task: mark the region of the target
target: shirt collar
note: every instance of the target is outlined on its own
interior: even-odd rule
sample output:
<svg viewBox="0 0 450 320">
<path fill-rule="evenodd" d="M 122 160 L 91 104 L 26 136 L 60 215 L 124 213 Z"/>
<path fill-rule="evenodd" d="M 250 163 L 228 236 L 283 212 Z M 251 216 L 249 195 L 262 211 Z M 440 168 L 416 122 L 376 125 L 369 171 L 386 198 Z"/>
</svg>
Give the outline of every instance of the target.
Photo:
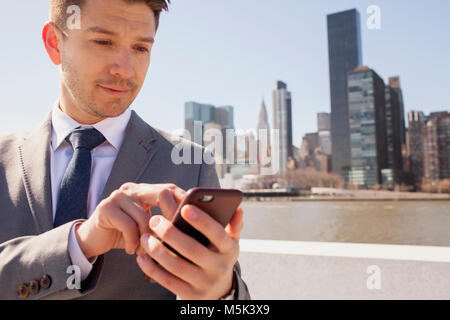
<svg viewBox="0 0 450 320">
<path fill-rule="evenodd" d="M 59 101 L 57 101 L 53 107 L 52 116 L 52 147 L 54 151 L 62 144 L 67 136 L 77 128 L 94 128 L 101 132 L 107 141 L 117 150 L 119 150 L 125 135 L 125 131 L 131 116 L 131 109 L 129 108 L 118 117 L 108 118 L 92 125 L 82 125 L 63 112 L 59 107 Z"/>
</svg>

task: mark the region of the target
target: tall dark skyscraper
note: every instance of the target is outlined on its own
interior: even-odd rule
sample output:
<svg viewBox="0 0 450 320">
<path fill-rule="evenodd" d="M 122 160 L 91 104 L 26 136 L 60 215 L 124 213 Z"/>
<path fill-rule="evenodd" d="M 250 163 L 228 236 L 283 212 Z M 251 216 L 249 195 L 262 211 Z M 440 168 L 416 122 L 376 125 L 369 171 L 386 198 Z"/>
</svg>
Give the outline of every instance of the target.
<svg viewBox="0 0 450 320">
<path fill-rule="evenodd" d="M 394 178 L 394 182 L 397 184 L 401 183 L 403 166 L 402 149 L 402 145 L 403 143 L 402 138 L 404 135 L 405 130 L 404 125 L 404 120 L 402 114 L 402 107 L 400 97 L 397 90 L 388 85 L 385 88 L 385 97 L 386 103 L 385 107 L 387 144 L 387 161 L 388 159 L 387 167 L 393 170 Z"/>
<path fill-rule="evenodd" d="M 389 77 L 388 82 L 389 80 L 389 87 L 391 87 L 397 94 L 399 103 L 400 113 L 400 121 L 401 139 L 401 143 L 402 145 L 406 144 L 406 140 L 405 119 L 404 102 L 402 90 L 400 84 L 400 78 L 399 76 L 395 76 L 393 77 Z"/>
<path fill-rule="evenodd" d="M 410 111 L 408 114 L 408 138 L 407 142 L 408 150 L 408 154 L 410 161 L 410 165 L 416 187 L 420 186 L 423 174 L 423 134 L 425 123 L 426 118 L 423 112 L 419 111 Z"/>
<path fill-rule="evenodd" d="M 333 172 L 341 175 L 347 180 L 349 171 L 351 166 L 350 145 L 349 122 L 348 100 L 347 87 L 347 72 L 353 70 L 362 64 L 361 36 L 360 31 L 360 17 L 359 13 L 355 8 L 347 11 L 327 15 L 328 39 L 329 63 L 330 85 L 331 119 L 332 159 L 332 168 Z"/>
</svg>

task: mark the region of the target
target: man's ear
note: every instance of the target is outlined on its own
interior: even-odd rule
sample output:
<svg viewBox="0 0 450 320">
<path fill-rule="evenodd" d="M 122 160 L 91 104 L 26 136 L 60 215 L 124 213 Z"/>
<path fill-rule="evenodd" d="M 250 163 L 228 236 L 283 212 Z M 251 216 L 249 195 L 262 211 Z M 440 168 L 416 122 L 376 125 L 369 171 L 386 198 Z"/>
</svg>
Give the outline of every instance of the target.
<svg viewBox="0 0 450 320">
<path fill-rule="evenodd" d="M 45 48 L 50 58 L 55 65 L 61 65 L 61 54 L 59 45 L 61 40 L 62 34 L 57 28 L 53 22 L 47 22 L 44 26 L 42 32 L 42 39 L 44 43 Z"/>
</svg>

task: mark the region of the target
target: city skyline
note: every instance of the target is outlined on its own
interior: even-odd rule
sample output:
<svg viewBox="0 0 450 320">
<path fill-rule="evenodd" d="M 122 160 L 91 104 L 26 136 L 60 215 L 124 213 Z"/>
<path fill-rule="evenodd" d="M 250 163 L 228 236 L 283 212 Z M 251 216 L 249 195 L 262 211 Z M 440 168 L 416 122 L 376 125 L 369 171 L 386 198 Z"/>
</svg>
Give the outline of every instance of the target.
<svg viewBox="0 0 450 320">
<path fill-rule="evenodd" d="M 448 108 L 450 93 L 435 83 L 448 83 L 450 63 L 446 58 L 450 52 L 450 44 L 439 40 L 450 27 L 444 13 L 450 6 L 447 1 L 439 1 L 432 11 L 426 2 L 399 1 L 394 4 L 387 1 L 375 2 L 381 9 L 381 30 L 369 30 L 365 24 L 368 16 L 366 9 L 373 1 L 322 1 L 318 3 L 296 4 L 281 0 L 277 6 L 267 2 L 249 1 L 244 4 L 235 1 L 211 4 L 193 0 L 187 2 L 174 2 L 169 12 L 163 14 L 154 49 L 148 77 L 142 91 L 133 105 L 134 109 L 154 126 L 170 132 L 183 127 L 183 106 L 185 101 L 195 101 L 217 105 L 232 105 L 235 110 L 235 126 L 244 130 L 256 127 L 258 110 L 263 96 L 267 106 L 269 119 L 273 118 L 270 102 L 273 85 L 279 80 L 287 83 L 292 93 L 293 144 L 298 147 L 304 134 L 317 130 L 314 120 L 318 112 L 330 112 L 327 48 L 326 15 L 355 8 L 361 13 L 362 50 L 365 64 L 377 71 L 385 81 L 392 75 L 400 75 L 405 103 L 405 113 L 412 110 L 421 110 L 427 113 Z M 2 83 L 4 104 L 8 109 L 0 133 L 27 129 L 37 124 L 50 109 L 58 94 L 57 69 L 49 62 L 40 39 L 40 31 L 47 18 L 47 4 L 35 2 L 26 7 L 13 3 L 0 13 L 3 30 L 7 30 L 19 15 L 24 22 L 12 33 L 5 33 L 5 58 L 0 64 L 6 75 Z M 164 116 L 159 110 L 166 110 L 171 117 Z M 234 5 L 239 5 L 238 11 L 228 9 Z M 27 95 L 19 93 L 23 88 L 27 88 Z M 233 16 L 233 25 L 225 24 Z M 276 9 L 276 15 L 268 15 Z M 272 17 L 271 24 L 265 18 Z"/>
</svg>

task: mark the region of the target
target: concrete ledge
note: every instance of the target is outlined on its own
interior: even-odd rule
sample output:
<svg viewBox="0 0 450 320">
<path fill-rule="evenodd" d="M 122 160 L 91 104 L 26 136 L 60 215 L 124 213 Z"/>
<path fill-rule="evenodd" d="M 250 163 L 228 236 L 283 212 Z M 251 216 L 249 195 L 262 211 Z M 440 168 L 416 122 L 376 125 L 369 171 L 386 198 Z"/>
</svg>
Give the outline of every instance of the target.
<svg viewBox="0 0 450 320">
<path fill-rule="evenodd" d="M 241 239 L 241 253 L 239 259 L 242 269 L 242 275 L 248 286 L 253 299 L 450 299 L 450 248 L 442 247 L 341 243 L 258 240 Z"/>
</svg>

